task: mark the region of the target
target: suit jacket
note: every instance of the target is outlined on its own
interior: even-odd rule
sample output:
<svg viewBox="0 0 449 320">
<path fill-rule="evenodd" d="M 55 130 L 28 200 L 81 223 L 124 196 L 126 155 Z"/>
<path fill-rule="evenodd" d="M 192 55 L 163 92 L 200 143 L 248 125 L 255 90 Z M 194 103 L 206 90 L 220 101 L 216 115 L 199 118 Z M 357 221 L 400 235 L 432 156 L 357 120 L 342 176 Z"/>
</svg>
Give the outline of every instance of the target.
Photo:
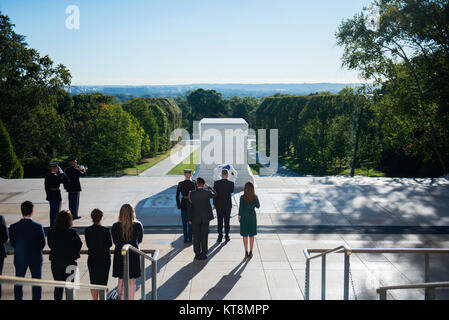
<svg viewBox="0 0 449 320">
<path fill-rule="evenodd" d="M 5 248 L 6 242 L 7 242 L 9 237 L 8 233 L 8 229 L 4 218 L 1 214 L 0 217 L 0 259 L 5 258 L 7 255 L 6 246 Z"/>
<path fill-rule="evenodd" d="M 46 244 L 44 230 L 42 225 L 30 219 L 23 218 L 18 222 L 11 225 L 9 229 L 9 233 L 11 245 L 14 247 L 14 263 L 25 264 L 42 262 L 43 258 L 42 251 Z"/>
<path fill-rule="evenodd" d="M 69 263 L 76 260 L 80 257 L 80 250 L 82 246 L 82 242 L 76 230 L 71 228 L 67 229 L 59 229 L 53 228 L 48 231 L 47 240 L 48 238 L 48 244 L 51 250 L 49 258 L 53 263 L 56 262 Z"/>
<path fill-rule="evenodd" d="M 110 258 L 110 248 L 112 245 L 112 239 L 111 234 L 108 228 L 95 224 L 85 229 L 85 235 L 86 245 L 88 248 L 88 252 L 89 256 L 100 256 Z"/>
<path fill-rule="evenodd" d="M 205 188 L 200 188 L 196 190 L 190 191 L 189 196 L 188 216 L 188 220 L 192 222 L 192 224 L 199 224 L 208 222 L 214 219 L 210 199 L 215 197 L 216 193 L 214 189 L 210 188 L 204 189 Z"/>
<path fill-rule="evenodd" d="M 216 191 L 217 195 L 213 200 L 214 206 L 215 204 L 216 209 L 232 209 L 232 201 L 231 197 L 233 192 L 234 192 L 234 184 L 233 182 L 226 179 L 220 179 L 222 180 L 215 181 L 214 184 L 214 190 Z"/>
</svg>

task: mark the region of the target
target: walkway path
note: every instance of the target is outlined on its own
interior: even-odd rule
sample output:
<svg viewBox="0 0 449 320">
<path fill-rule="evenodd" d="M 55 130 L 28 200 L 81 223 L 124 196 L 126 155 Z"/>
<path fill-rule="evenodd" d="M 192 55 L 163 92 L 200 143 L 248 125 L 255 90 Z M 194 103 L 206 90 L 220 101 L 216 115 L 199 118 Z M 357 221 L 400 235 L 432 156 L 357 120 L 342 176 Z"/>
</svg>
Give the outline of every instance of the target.
<svg viewBox="0 0 449 320">
<path fill-rule="evenodd" d="M 166 175 L 171 169 L 180 163 L 194 151 L 199 148 L 199 144 L 195 144 L 190 141 L 182 141 L 183 148 L 178 151 L 174 154 L 158 163 L 147 170 L 139 174 L 140 177 L 162 177 Z"/>
</svg>

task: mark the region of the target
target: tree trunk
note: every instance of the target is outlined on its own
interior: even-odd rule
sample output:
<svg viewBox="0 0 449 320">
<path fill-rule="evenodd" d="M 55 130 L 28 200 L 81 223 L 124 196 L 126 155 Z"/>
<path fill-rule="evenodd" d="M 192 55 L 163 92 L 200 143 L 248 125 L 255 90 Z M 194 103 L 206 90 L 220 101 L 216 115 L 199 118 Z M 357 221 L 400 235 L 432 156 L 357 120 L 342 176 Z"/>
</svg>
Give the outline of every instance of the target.
<svg viewBox="0 0 449 320">
<path fill-rule="evenodd" d="M 418 104 L 420 108 L 424 115 L 427 119 L 431 128 L 431 135 L 433 147 L 441 166 L 443 170 L 443 174 L 447 173 L 446 165 L 442 156 L 439 150 L 436 131 L 431 116 L 425 108 L 424 95 L 418 78 L 414 68 L 403 49 L 399 44 L 395 43 L 403 53 L 402 57 L 406 63 L 409 67 L 417 87 L 420 99 L 419 104 Z"/>
<path fill-rule="evenodd" d="M 351 165 L 351 174 L 350 172 L 351 177 L 354 177 L 358 151 L 359 147 L 359 140 L 361 129 L 361 123 L 363 111 L 363 106 L 360 111 L 359 116 L 357 122 L 357 127 L 355 139 L 355 144 L 354 148 L 353 157 Z"/>
</svg>

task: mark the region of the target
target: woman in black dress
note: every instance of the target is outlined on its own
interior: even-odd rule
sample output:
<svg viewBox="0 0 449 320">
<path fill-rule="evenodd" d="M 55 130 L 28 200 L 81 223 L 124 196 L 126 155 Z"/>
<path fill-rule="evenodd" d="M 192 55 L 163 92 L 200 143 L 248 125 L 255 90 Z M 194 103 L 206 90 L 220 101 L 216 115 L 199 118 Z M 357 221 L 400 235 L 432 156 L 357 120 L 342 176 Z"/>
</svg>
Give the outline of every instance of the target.
<svg viewBox="0 0 449 320">
<path fill-rule="evenodd" d="M 51 262 L 51 268 L 54 280 L 61 281 L 71 281 L 67 279 L 70 278 L 72 282 L 75 280 L 75 273 L 77 270 L 77 260 L 80 256 L 80 251 L 82 246 L 82 242 L 76 230 L 71 228 L 73 220 L 70 210 L 63 210 L 57 214 L 54 227 L 48 231 L 47 239 L 48 241 L 48 245 L 51 249 L 49 258 Z M 63 288 L 54 288 L 54 300 L 62 300 L 63 296 Z"/>
<path fill-rule="evenodd" d="M 118 278 L 118 292 L 121 300 L 124 300 L 123 273 L 123 258 L 121 251 L 123 245 L 128 244 L 137 248 L 139 243 L 141 243 L 143 239 L 143 229 L 142 224 L 138 221 L 136 219 L 134 208 L 129 204 L 125 204 L 120 208 L 119 221 L 112 226 L 112 236 L 115 246 L 113 268 L 113 277 Z M 129 257 L 129 299 L 134 301 L 135 287 L 136 289 L 135 279 L 141 276 L 140 265 L 140 259 L 139 255 L 131 251 L 130 250 Z"/>
<path fill-rule="evenodd" d="M 93 225 L 85 229 L 85 234 L 86 244 L 88 248 L 88 262 L 87 260 L 91 284 L 105 285 L 106 287 L 108 281 L 110 266 L 111 265 L 110 250 L 112 243 L 111 234 L 108 228 L 101 226 L 101 221 L 103 217 L 103 212 L 99 209 L 95 209 L 91 212 L 91 216 L 93 223 Z M 91 290 L 93 300 L 98 300 L 99 296 L 99 290 Z"/>
</svg>

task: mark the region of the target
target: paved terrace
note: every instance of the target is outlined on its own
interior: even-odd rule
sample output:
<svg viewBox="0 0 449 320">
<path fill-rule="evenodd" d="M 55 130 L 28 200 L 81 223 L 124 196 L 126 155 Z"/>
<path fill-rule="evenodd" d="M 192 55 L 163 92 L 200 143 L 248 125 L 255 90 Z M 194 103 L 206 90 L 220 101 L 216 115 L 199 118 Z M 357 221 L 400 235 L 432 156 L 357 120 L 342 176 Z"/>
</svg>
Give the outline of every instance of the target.
<svg viewBox="0 0 449 320">
<path fill-rule="evenodd" d="M 232 227 L 231 242 L 216 246 L 216 220 L 212 222 L 210 238 L 210 257 L 208 261 L 194 261 L 192 247 L 183 245 L 179 213 L 175 207 L 174 196 L 176 183 L 183 177 L 125 177 L 121 178 L 86 178 L 82 180 L 83 190 L 81 197 L 80 213 L 84 217 L 74 223 L 83 234 L 83 227 L 90 225 L 89 212 L 97 206 L 105 211 L 104 225 L 111 226 L 117 219 L 121 204 L 128 202 L 135 206 L 138 218 L 145 225 L 146 233 L 141 248 L 161 250 L 158 274 L 159 299 L 304 299 L 305 258 L 302 252 L 303 248 L 331 248 L 344 244 L 353 247 L 391 247 L 421 248 L 430 247 L 449 248 L 449 197 L 449 181 L 445 179 L 395 179 L 324 177 L 256 177 L 257 189 L 261 202 L 258 220 L 260 233 L 256 238 L 253 260 L 243 262 L 243 248 L 238 230 L 238 194 L 235 198 L 231 221 Z M 351 267 L 355 290 L 350 289 L 350 298 L 369 299 L 377 299 L 375 288 L 381 285 L 403 284 L 424 281 L 424 255 L 352 254 Z M 35 219 L 47 227 L 49 223 L 48 208 L 43 188 L 43 179 L 26 179 L 22 180 L 0 180 L 0 212 L 10 224 L 20 219 L 20 202 L 31 199 L 35 204 Z M 343 255 L 335 254 L 327 258 L 327 299 L 341 299 L 343 294 Z M 431 257 L 431 282 L 448 280 L 449 256 L 435 255 Z M 320 260 L 312 262 L 311 299 L 320 299 Z M 391 291 L 389 299 L 423 299 L 423 290 Z M 82 282 L 88 282 L 87 257 L 83 256 L 79 261 Z M 43 279 L 52 279 L 48 257 L 44 258 Z M 11 255 L 6 261 L 4 275 L 14 275 Z M 4 299 L 13 299 L 13 286 L 3 286 Z M 449 299 L 447 290 L 437 290 L 437 299 Z M 77 294 L 78 299 L 90 299 L 88 291 L 81 290 Z M 44 299 L 52 299 L 52 289 L 44 288 Z M 63 191 L 63 208 L 67 208 L 67 195 Z M 31 288 L 25 288 L 25 298 L 31 298 Z M 111 278 L 109 288 L 116 287 L 116 279 Z M 152 273 L 148 266 L 148 279 Z M 149 279 L 147 290 L 151 288 Z"/>
</svg>

